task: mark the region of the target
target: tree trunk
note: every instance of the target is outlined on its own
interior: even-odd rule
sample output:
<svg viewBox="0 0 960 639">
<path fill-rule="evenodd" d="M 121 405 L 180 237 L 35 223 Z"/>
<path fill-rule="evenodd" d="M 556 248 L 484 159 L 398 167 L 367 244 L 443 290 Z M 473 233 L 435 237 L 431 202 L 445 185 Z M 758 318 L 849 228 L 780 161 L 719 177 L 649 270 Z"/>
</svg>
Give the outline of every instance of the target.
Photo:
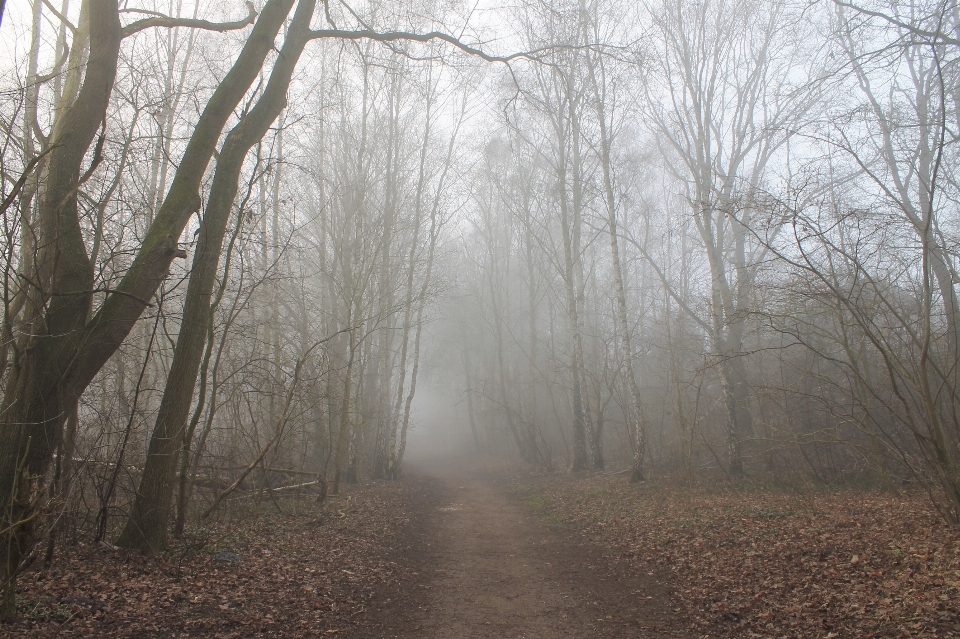
<svg viewBox="0 0 960 639">
<path fill-rule="evenodd" d="M 356 356 L 357 345 L 355 339 L 355 330 L 351 328 L 347 333 L 349 342 L 348 358 L 343 387 L 343 395 L 340 410 L 340 420 L 336 445 L 334 475 L 331 490 L 331 494 L 339 494 L 339 490 L 344 461 L 347 450 L 347 440 L 351 424 L 350 414 L 351 408 L 353 372 Z M 352 313 L 348 313 L 347 322 L 348 326 L 353 320 Z"/>
<path fill-rule="evenodd" d="M 54 137 L 38 211 L 37 228 L 39 232 L 36 262 L 32 280 L 36 285 L 27 298 L 24 337 L 6 385 L 0 420 L 0 501 L 3 505 L 3 516 L 0 520 L 5 538 L 0 545 L 0 619 L 15 615 L 15 578 L 23 558 L 33 547 L 32 521 L 40 513 L 41 482 L 61 434 L 63 424 L 82 389 L 65 389 L 79 336 L 90 308 L 94 276 L 80 229 L 77 203 L 82 161 L 106 115 L 106 110 L 116 73 L 121 33 L 117 3 L 107 0 L 90 0 L 91 22 L 90 35 L 91 57 L 80 93 L 72 106 L 64 114 Z"/>
<path fill-rule="evenodd" d="M 426 270 L 417 301 L 418 305 L 411 376 L 410 388 L 405 401 L 404 414 L 398 447 L 394 463 L 391 469 L 391 478 L 395 480 L 399 477 L 405 450 L 410 418 L 412 402 L 415 396 L 417 384 L 419 365 L 423 318 L 431 277 L 435 252 L 439 231 L 436 207 L 431 217 L 430 243 L 428 251 Z"/>
<path fill-rule="evenodd" d="M 581 368 L 583 359 L 580 325 L 575 288 L 574 261 L 574 251 L 571 224 L 565 186 L 567 172 L 563 170 L 559 176 L 559 186 L 561 202 L 561 217 L 564 251 L 564 282 L 566 297 L 566 311 L 568 326 L 571 336 L 570 369 L 572 385 L 571 395 L 573 414 L 573 472 L 580 472 L 587 469 L 588 461 L 587 457 L 586 424 L 583 402 L 582 387 L 582 372 Z"/>
<path fill-rule="evenodd" d="M 383 479 L 388 476 L 390 460 L 389 445 L 391 425 L 391 393 L 393 365 L 392 345 L 395 328 L 395 315 L 392 311 L 394 300 L 394 289 L 391 282 L 394 265 L 391 258 L 399 194 L 400 179 L 398 166 L 401 153 L 400 145 L 401 137 L 398 132 L 402 91 L 398 89 L 401 74 L 397 73 L 391 78 L 390 109 L 391 113 L 388 124 L 387 157 L 385 174 L 386 186 L 383 227 L 383 240 L 378 288 L 381 296 L 381 306 L 388 314 L 379 335 L 377 347 L 377 367 L 379 378 L 377 384 L 377 399 L 376 432 L 374 440 L 374 460 L 371 474 L 373 479 Z"/>
<path fill-rule="evenodd" d="M 225 139 L 219 157 L 206 211 L 202 218 L 197 246 L 187 290 L 180 331 L 135 501 L 126 525 L 117 542 L 119 546 L 151 554 L 166 548 L 175 472 L 183 440 L 183 432 L 192 402 L 210 319 L 210 304 L 224 237 L 238 189 L 240 172 L 247 153 L 266 133 L 285 105 L 287 91 L 294 68 L 309 37 L 309 26 L 316 0 L 300 0 L 282 49 L 264 92 L 253 109 L 245 115 Z"/>
<path fill-rule="evenodd" d="M 472 368 L 470 361 L 469 346 L 465 334 L 461 346 L 461 358 L 464 369 L 465 389 L 469 423 L 473 442 L 476 452 L 482 451 L 483 447 L 476 421 L 473 399 L 473 392 L 471 380 Z M 464 324 L 461 320 L 460 324 L 463 331 Z"/>
<path fill-rule="evenodd" d="M 587 58 L 595 100 L 599 126 L 602 177 L 607 215 L 607 221 L 617 307 L 617 323 L 620 334 L 624 360 L 624 375 L 630 395 L 630 431 L 633 435 L 634 452 L 630 483 L 645 481 L 644 462 L 646 450 L 646 430 L 643 418 L 641 398 L 634 367 L 631 335 L 627 315 L 626 300 L 619 246 L 617 216 L 610 157 L 611 137 L 608 131 L 604 96 L 601 92 L 601 83 L 602 77 L 598 79 L 598 72 L 603 73 L 602 59 L 596 64 L 592 56 L 588 53 Z"/>
</svg>

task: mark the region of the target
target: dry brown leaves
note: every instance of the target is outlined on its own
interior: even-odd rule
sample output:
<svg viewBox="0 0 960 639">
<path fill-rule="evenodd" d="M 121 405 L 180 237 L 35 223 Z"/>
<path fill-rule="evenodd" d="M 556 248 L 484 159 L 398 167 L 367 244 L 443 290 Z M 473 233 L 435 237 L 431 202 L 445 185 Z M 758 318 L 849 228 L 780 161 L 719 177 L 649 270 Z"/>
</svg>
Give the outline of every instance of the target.
<svg viewBox="0 0 960 639">
<path fill-rule="evenodd" d="M 14 637 L 323 637 L 366 636 L 362 629 L 371 606 L 376 606 L 377 593 L 403 579 L 402 570 L 391 560 L 398 541 L 409 524 L 408 493 L 417 488 L 415 482 L 351 486 L 344 497 L 332 499 L 321 509 L 307 501 L 300 514 L 279 515 L 270 503 L 262 505 L 264 517 L 228 517 L 203 532 L 191 543 L 178 545 L 165 555 L 150 559 L 121 551 L 85 546 L 65 550 L 51 571 L 26 573 L 20 581 L 18 624 L 0 627 L 0 635 Z M 238 553 L 245 561 L 237 563 L 214 562 L 213 555 L 220 550 Z"/>
<path fill-rule="evenodd" d="M 520 490 L 554 522 L 561 522 L 614 552 L 613 559 L 633 570 L 657 577 L 672 589 L 678 624 L 684 624 L 692 634 L 707 637 L 960 637 L 960 530 L 945 525 L 921 493 L 847 492 L 794 495 L 776 491 L 699 489 L 627 484 L 622 477 L 597 476 L 582 480 L 547 478 L 520 483 Z"/>
</svg>

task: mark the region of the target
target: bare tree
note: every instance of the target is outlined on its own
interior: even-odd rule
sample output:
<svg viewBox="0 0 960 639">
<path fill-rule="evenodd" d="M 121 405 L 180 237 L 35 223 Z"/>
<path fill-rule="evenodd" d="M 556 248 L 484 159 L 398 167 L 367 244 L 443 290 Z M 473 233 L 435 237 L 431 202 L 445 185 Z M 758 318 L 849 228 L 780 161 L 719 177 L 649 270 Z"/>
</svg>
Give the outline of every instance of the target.
<svg viewBox="0 0 960 639">
<path fill-rule="evenodd" d="M 309 27 L 315 4 L 310 0 L 300 0 L 269 80 L 255 106 L 245 114 L 227 136 L 221 148 L 206 210 L 201 218 L 199 238 L 187 291 L 182 321 L 172 362 L 135 503 L 126 526 L 118 541 L 118 545 L 152 553 L 166 547 L 170 507 L 173 495 L 173 482 L 180 447 L 184 445 L 183 436 L 204 351 L 210 302 L 228 221 L 233 210 L 242 166 L 249 149 L 259 142 L 285 106 L 288 87 L 298 60 L 310 37 Z"/>
<path fill-rule="evenodd" d="M 763 212 L 757 205 L 757 193 L 771 169 L 770 163 L 788 140 L 813 102 L 809 92 L 798 91 L 790 70 L 798 72 L 795 41 L 801 24 L 779 3 L 680 3 L 662 4 L 649 9 L 662 54 L 653 53 L 657 71 L 646 82 L 647 114 L 671 173 L 679 180 L 695 221 L 710 272 L 709 319 L 705 321 L 721 376 L 727 415 L 728 462 L 730 474 L 737 477 L 744 473 L 743 441 L 754 434 L 744 340 L 754 299 L 757 271 L 766 250 L 748 231 Z M 793 31 L 793 37 L 784 37 L 785 31 Z"/>
</svg>

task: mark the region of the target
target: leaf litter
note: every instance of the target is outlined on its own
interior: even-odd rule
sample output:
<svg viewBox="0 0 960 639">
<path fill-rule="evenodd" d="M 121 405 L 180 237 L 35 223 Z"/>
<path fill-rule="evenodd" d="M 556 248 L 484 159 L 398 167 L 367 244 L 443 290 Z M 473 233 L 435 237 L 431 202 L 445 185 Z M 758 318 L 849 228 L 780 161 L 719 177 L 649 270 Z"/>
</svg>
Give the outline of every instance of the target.
<svg viewBox="0 0 960 639">
<path fill-rule="evenodd" d="M 777 490 L 692 488 L 653 484 L 629 485 L 622 478 L 599 475 L 582 479 L 554 475 L 524 479 L 513 485 L 548 523 L 599 547 L 619 573 L 635 574 L 638 583 L 654 578 L 666 588 L 672 634 L 716 638 L 960 637 L 960 530 L 945 525 L 922 494 L 912 492 L 848 491 L 789 494 Z M 62 550 L 52 570 L 26 573 L 21 580 L 19 623 L 0 629 L 9 637 L 372 637 L 373 628 L 383 628 L 383 616 L 404 615 L 391 600 L 411 592 L 422 579 L 415 561 L 420 551 L 408 546 L 410 529 L 418 524 L 423 479 L 412 475 L 403 482 L 366 484 L 308 514 L 226 518 L 155 559 L 89 544 Z M 650 593 L 637 589 L 637 600 Z"/>
<path fill-rule="evenodd" d="M 286 637 L 290 638 L 367 636 L 364 627 L 380 593 L 403 583 L 405 570 L 395 562 L 395 549 L 410 523 L 409 494 L 419 489 L 416 480 L 401 482 L 380 482 L 348 487 L 346 496 L 332 499 L 320 507 L 309 499 L 299 505 L 300 514 L 277 514 L 271 503 L 262 504 L 263 516 L 234 512 L 152 559 L 104 545 L 85 544 L 61 549 L 50 571 L 33 570 L 21 576 L 18 595 L 18 622 L 0 628 L 0 635 L 16 638 L 37 637 Z M 292 510 L 293 500 L 280 501 L 286 512 Z"/>
<path fill-rule="evenodd" d="M 853 490 L 791 494 L 775 489 L 744 489 L 692 488 L 652 484 L 630 485 L 621 478 L 601 475 L 581 479 L 554 476 L 523 480 L 515 486 L 548 521 L 567 528 L 612 551 L 610 559 L 637 574 L 655 575 L 670 588 L 675 622 L 695 636 L 743 638 L 926 637 L 960 637 L 960 529 L 949 527 L 940 519 L 924 494 Z"/>
</svg>

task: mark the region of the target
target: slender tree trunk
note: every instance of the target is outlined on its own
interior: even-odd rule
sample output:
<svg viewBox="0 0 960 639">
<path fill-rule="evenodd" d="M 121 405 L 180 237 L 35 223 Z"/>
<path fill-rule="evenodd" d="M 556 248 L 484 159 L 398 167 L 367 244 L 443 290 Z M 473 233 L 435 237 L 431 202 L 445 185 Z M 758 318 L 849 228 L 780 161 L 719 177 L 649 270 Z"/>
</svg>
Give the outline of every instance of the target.
<svg viewBox="0 0 960 639">
<path fill-rule="evenodd" d="M 415 334 L 410 387 L 405 402 L 403 421 L 395 462 L 391 469 L 391 477 L 395 480 L 399 478 L 406 446 L 412 403 L 415 397 L 419 367 L 423 317 L 426 304 L 427 295 L 431 281 L 436 246 L 440 228 L 437 210 L 435 206 L 431 218 L 430 241 L 428 252 L 426 269 L 417 300 L 418 305 Z"/>
<path fill-rule="evenodd" d="M 467 404 L 469 423 L 474 444 L 476 451 L 481 451 L 483 447 L 476 421 L 473 398 L 472 377 L 472 368 L 469 351 L 469 344 L 465 334 L 465 323 L 462 319 L 459 323 L 463 333 L 461 349 L 461 358 L 464 369 L 465 389 Z"/>
<path fill-rule="evenodd" d="M 570 216 L 565 187 L 566 179 L 566 171 L 562 170 L 558 177 L 561 206 L 561 220 L 563 235 L 564 259 L 564 280 L 567 322 L 571 337 L 570 367 L 572 386 L 571 394 L 573 413 L 573 472 L 580 472 L 587 469 L 588 462 L 587 457 L 586 424 L 583 402 L 581 365 L 583 358 L 580 325 L 577 303 L 573 240 Z"/>
<path fill-rule="evenodd" d="M 570 268 L 573 292 L 574 316 L 570 319 L 574 322 L 573 337 L 576 363 L 574 373 L 578 378 L 581 418 L 584 430 L 584 440 L 588 440 L 593 454 L 592 462 L 603 468 L 602 442 L 596 435 L 586 392 L 586 383 L 587 375 L 583 343 L 582 323 L 584 315 L 584 278 L 581 243 L 583 200 L 583 187 L 581 143 L 582 139 L 579 106 L 581 97 L 577 92 L 574 75 L 571 70 L 566 76 L 566 101 L 568 114 L 570 155 L 569 160 L 569 174 L 571 182 L 571 197 L 569 206 Z M 587 465 L 585 448 L 582 469 Z M 575 51 L 574 61 L 580 56 Z M 571 67 L 576 68 L 576 61 Z"/>
<path fill-rule="evenodd" d="M 528 367 L 529 383 L 528 417 L 529 423 L 527 436 L 537 459 L 544 469 L 552 472 L 552 462 L 548 443 L 542 439 L 538 442 L 540 431 L 538 424 L 538 413 L 539 409 L 537 381 L 539 377 L 538 364 L 539 339 L 537 325 L 537 272 L 534 257 L 534 242 L 531 215 L 530 189 L 524 187 L 522 197 L 522 209 L 524 218 L 523 239 L 524 257 L 528 279 L 527 292 L 527 309 L 528 315 L 529 363 Z"/>
<path fill-rule="evenodd" d="M 240 486 L 249 474 L 261 463 L 273 446 L 278 445 L 283 435 L 288 420 L 289 410 L 295 394 L 304 362 L 313 349 L 311 347 L 296 361 L 293 378 L 287 391 L 280 411 L 274 426 L 274 433 L 261 449 L 256 458 L 246 467 L 238 478 L 226 489 L 218 495 L 214 501 L 201 515 L 201 519 L 207 519 L 236 488 Z"/>
<path fill-rule="evenodd" d="M 331 494 L 339 494 L 339 490 L 344 461 L 347 450 L 347 440 L 351 425 L 351 407 L 353 372 L 356 356 L 357 345 L 355 339 L 355 329 L 351 328 L 348 332 L 348 358 L 343 387 L 343 394 L 340 409 L 340 420 L 336 445 L 334 475 L 331 487 Z M 347 323 L 348 327 L 353 320 L 352 313 L 348 313 Z"/>
<path fill-rule="evenodd" d="M 146 374 L 153 350 L 153 346 L 162 315 L 159 311 L 156 316 L 148 345 L 134 391 L 133 402 L 128 411 L 126 422 L 115 463 L 102 498 L 97 518 L 97 523 L 94 541 L 99 543 L 106 537 L 108 522 L 109 509 L 123 466 L 126 451 L 133 428 L 133 423 L 137 413 L 138 403 Z"/>
<path fill-rule="evenodd" d="M 398 87 L 401 75 L 395 72 L 391 80 L 390 106 L 391 112 L 388 125 L 386 176 L 386 199 L 383 223 L 384 227 L 378 288 L 384 311 L 387 315 L 379 335 L 377 350 L 378 375 L 376 428 L 372 474 L 373 479 L 383 479 L 388 476 L 390 464 L 390 453 L 388 449 L 391 425 L 390 413 L 393 364 L 393 336 L 395 328 L 395 314 L 392 309 L 394 302 L 394 292 L 392 284 L 392 272 L 395 266 L 391 259 L 399 195 L 400 178 L 397 166 L 399 162 L 401 137 L 398 133 L 400 115 L 401 93 Z"/>
<path fill-rule="evenodd" d="M 221 333 L 210 375 L 210 395 L 204 420 L 204 427 L 190 457 L 190 464 L 189 477 L 184 488 L 183 501 L 178 512 L 178 524 L 177 533 L 182 533 L 183 528 L 179 521 L 180 517 L 185 520 L 185 514 L 199 470 L 199 466 L 208 436 L 212 430 L 219 405 L 218 395 L 220 387 L 219 370 L 226 344 L 233 322 L 236 317 L 240 300 L 238 295 L 234 299 Z M 207 337 L 211 344 L 214 337 L 211 323 L 211 330 Z"/>
<path fill-rule="evenodd" d="M 218 290 L 207 312 L 205 348 L 199 374 L 198 400 L 183 437 L 179 466 L 174 534 L 178 537 L 182 536 L 184 529 L 187 509 L 192 491 L 192 484 L 190 468 L 196 466 L 195 459 L 201 454 L 209 429 L 209 424 L 216 409 L 217 380 L 216 373 L 222 351 L 232 320 L 228 318 L 224 326 L 214 366 L 210 404 L 208 426 L 204 428 L 200 442 L 192 451 L 191 448 L 196 430 L 207 406 L 207 390 L 210 379 L 210 366 L 215 342 L 214 319 L 227 288 L 230 277 L 234 247 L 243 227 L 243 212 L 248 201 L 252 184 L 252 179 L 246 197 L 240 206 L 236 224 L 228 245 L 224 262 L 224 273 Z M 231 319 L 239 299 L 239 292 L 230 313 Z M 259 158 L 255 169 L 259 166 Z"/>
<path fill-rule="evenodd" d="M 646 450 L 646 430 L 643 416 L 641 395 L 636 379 L 633 357 L 631 333 L 627 316 L 626 298 L 619 247 L 617 214 L 610 155 L 611 135 L 608 129 L 604 96 L 600 89 L 604 70 L 601 61 L 595 62 L 592 55 L 588 53 L 587 58 L 599 124 L 601 164 L 604 196 L 607 213 L 607 222 L 616 300 L 617 320 L 624 360 L 624 376 L 630 396 L 630 428 L 633 435 L 634 453 L 630 482 L 645 481 L 644 462 Z"/>
<path fill-rule="evenodd" d="M 391 427 L 388 447 L 389 453 L 389 474 L 393 476 L 393 469 L 397 467 L 397 456 L 401 409 L 405 394 L 407 361 L 410 337 L 415 287 L 416 258 L 422 222 L 421 210 L 423 189 L 425 184 L 426 156 L 429 139 L 429 132 L 432 102 L 428 100 L 427 105 L 425 133 L 421 148 L 417 189 L 414 207 L 413 229 L 407 262 L 407 274 L 404 303 L 403 329 L 398 366 L 398 380 L 395 404 L 391 418 Z"/>
</svg>

